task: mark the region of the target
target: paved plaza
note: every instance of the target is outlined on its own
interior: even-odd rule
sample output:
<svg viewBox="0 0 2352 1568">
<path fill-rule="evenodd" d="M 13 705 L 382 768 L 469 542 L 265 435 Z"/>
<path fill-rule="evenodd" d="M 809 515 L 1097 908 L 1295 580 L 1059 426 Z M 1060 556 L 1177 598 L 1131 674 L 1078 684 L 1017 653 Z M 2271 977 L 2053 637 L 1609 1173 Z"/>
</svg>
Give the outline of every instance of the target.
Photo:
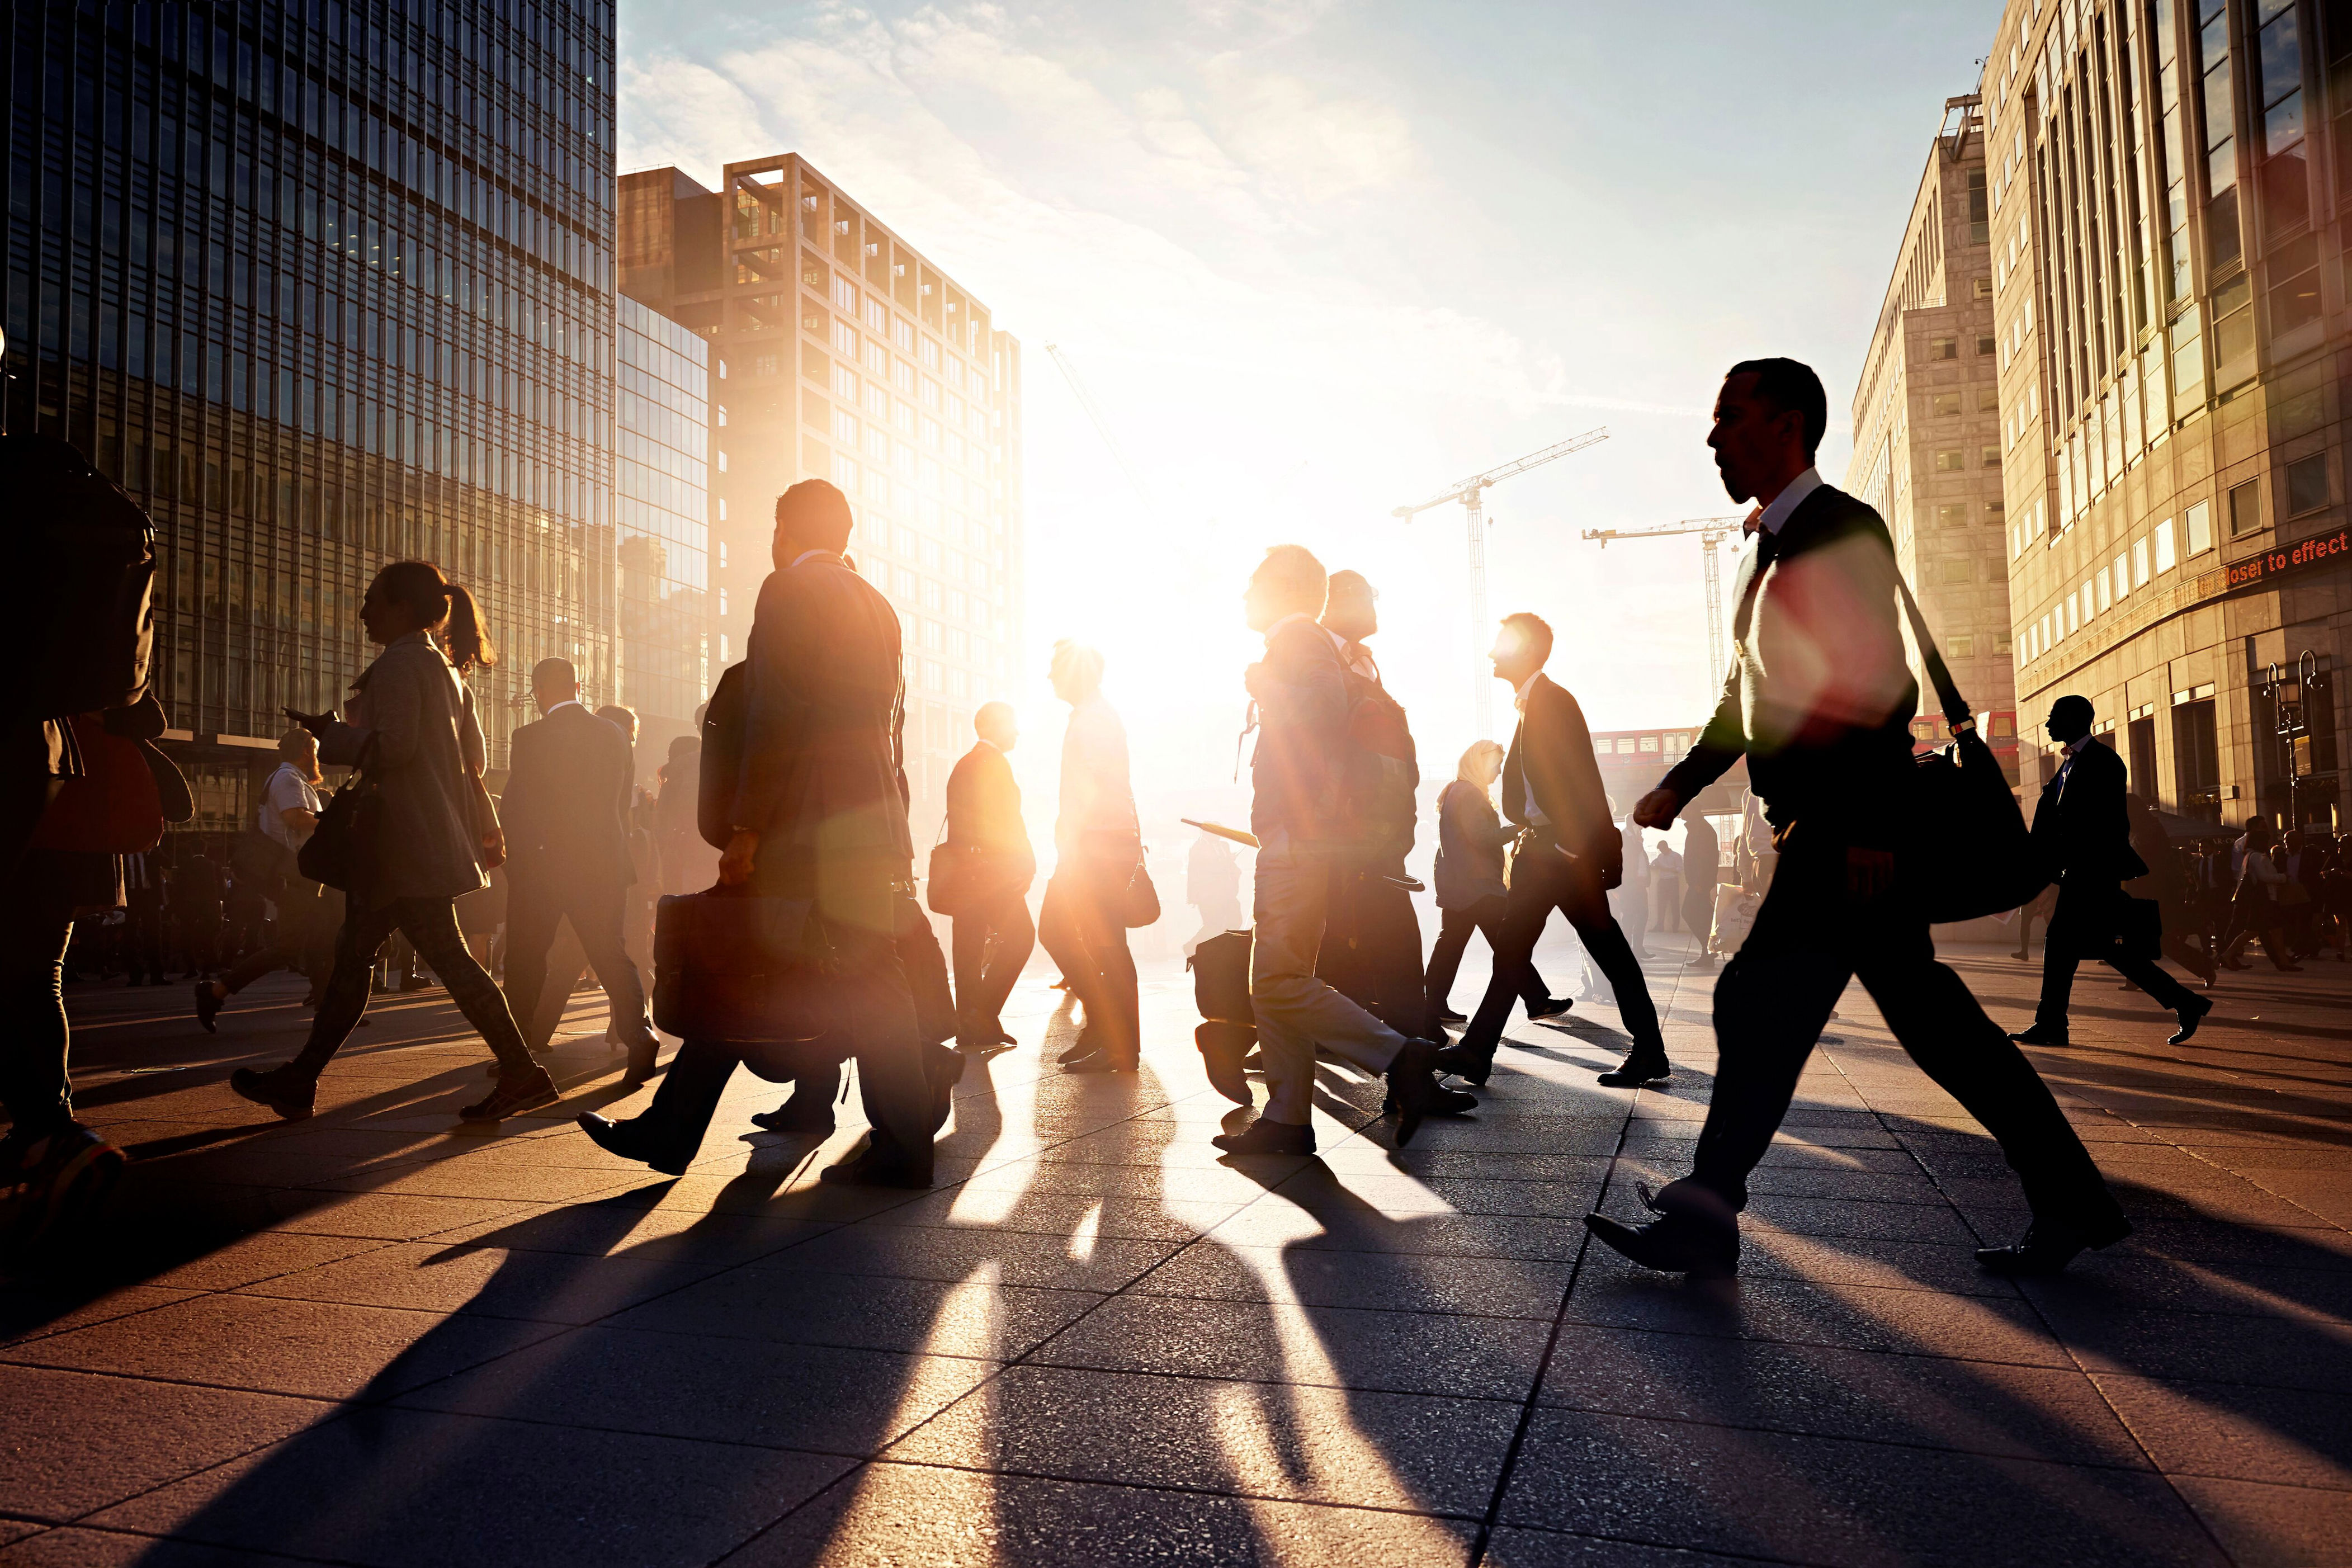
<svg viewBox="0 0 2352 1568">
<path fill-rule="evenodd" d="M 1740 1280 L 1700 1286 L 1641 1272 L 1586 1241 L 1587 1209 L 1633 1215 L 1635 1184 L 1680 1173 L 1709 1095 L 1711 977 L 1684 971 L 1669 937 L 1649 968 L 1678 1070 L 1663 1091 L 1607 1090 L 1593 1077 L 1625 1048 L 1613 1007 L 1580 1004 L 1564 1029 L 1517 1023 L 1478 1112 L 1391 1149 L 1376 1086 L 1327 1072 L 1316 1159 L 1221 1163 L 1207 1140 L 1234 1111 L 1201 1074 L 1187 978 L 1171 963 L 1146 970 L 1146 1066 L 1138 1079 L 1065 1078 L 1041 1061 L 1071 1030 L 1040 961 L 1006 1016 L 1024 1048 L 967 1070 L 932 1194 L 825 1189 L 815 1173 L 858 1137 L 855 1093 L 822 1147 L 750 1128 L 777 1092 L 740 1074 L 693 1171 L 675 1180 L 620 1163 L 572 1128 L 573 1110 L 640 1108 L 601 1048 L 602 998 L 583 994 L 559 1060 L 563 1114 L 474 1131 L 453 1110 L 482 1091 L 484 1053 L 438 991 L 383 998 L 328 1076 L 315 1120 L 282 1125 L 227 1091 L 230 1068 L 283 1058 L 303 1028 L 298 982 L 273 980 L 201 1035 L 179 989 L 73 991 L 83 1112 L 139 1156 L 104 1240 L 8 1277 L 0 1301 L 0 1563 L 202 1563 L 281 1560 L 358 1564 L 1305 1563 L 1699 1568 L 1712 1563 L 2262 1564 L 2352 1561 L 2352 965 L 2229 976 L 2197 1041 L 2169 1047 L 2169 1020 L 2096 971 L 2077 984 L 2073 1047 L 2034 1055 L 2130 1208 L 2139 1234 L 2058 1279 L 2013 1285 L 1979 1273 L 1969 1248 L 2013 1239 L 2025 1220 L 1997 1151 L 1896 1049 L 1854 988 L 1757 1184 Z M 2039 970 L 1981 948 L 1954 960 L 1999 1019 L 2023 1025 Z"/>
</svg>

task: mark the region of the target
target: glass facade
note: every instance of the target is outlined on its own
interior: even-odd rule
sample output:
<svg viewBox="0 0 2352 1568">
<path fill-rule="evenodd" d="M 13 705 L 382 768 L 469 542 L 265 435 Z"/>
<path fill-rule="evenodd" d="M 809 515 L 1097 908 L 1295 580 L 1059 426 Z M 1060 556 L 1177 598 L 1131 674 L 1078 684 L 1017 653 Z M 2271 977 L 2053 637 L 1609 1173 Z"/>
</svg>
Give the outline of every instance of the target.
<svg viewBox="0 0 2352 1568">
<path fill-rule="evenodd" d="M 162 539 L 157 602 L 160 690 L 188 762 L 242 777 L 238 742 L 279 732 L 278 707 L 333 704 L 371 655 L 354 616 L 361 590 L 381 563 L 407 555 L 432 558 L 481 597 L 504 661 L 475 682 L 496 757 L 520 712 L 530 664 L 549 653 L 572 658 L 599 696 L 614 689 L 618 551 L 612 487 L 614 5 L 491 0 L 294 4 L 14 6 L 8 14 L 5 238 L 7 426 L 66 437 L 150 508 Z"/>
<path fill-rule="evenodd" d="M 707 341 L 635 300 L 623 297 L 617 302 L 615 499 L 620 579 L 618 699 L 639 713 L 641 756 L 660 758 L 671 735 L 693 732 L 696 710 L 708 695 L 711 680 L 708 468 L 710 436 Z"/>
</svg>

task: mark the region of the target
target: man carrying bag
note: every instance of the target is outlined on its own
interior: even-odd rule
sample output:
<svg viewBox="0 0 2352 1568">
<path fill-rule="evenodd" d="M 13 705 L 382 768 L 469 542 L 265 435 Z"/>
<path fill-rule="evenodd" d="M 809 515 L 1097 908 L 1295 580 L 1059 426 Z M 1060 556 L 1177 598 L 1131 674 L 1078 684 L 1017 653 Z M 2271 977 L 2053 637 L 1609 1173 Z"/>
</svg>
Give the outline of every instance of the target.
<svg viewBox="0 0 2352 1568">
<path fill-rule="evenodd" d="M 2082 1143 L 2029 1062 L 1934 952 L 1927 925 L 1948 907 L 1953 887 L 1993 880 L 1937 837 L 1961 829 L 1946 813 L 1981 807 L 1984 759 L 1965 746 L 1957 763 L 1915 763 L 1908 724 L 1918 705 L 1895 617 L 1905 593 L 1885 523 L 1870 507 L 1821 482 L 1812 459 L 1827 420 L 1824 392 L 1810 367 L 1777 358 L 1735 364 L 1719 394 L 1708 442 L 1731 498 L 1756 501 L 1735 595 L 1735 658 L 1718 710 L 1688 755 L 1634 809 L 1636 823 L 1661 829 L 1743 753 L 1772 827 L 1780 862 L 1748 938 L 1721 975 L 1713 998 L 1719 1065 L 1691 1174 L 1645 1200 L 1659 1217 L 1636 1226 L 1594 1214 L 1586 1222 L 1597 1238 L 1644 1266 L 1705 1277 L 1736 1272 L 1748 1176 L 1768 1150 L 1818 1037 L 1850 978 L 1860 977 L 1904 1050 L 1997 1139 L 2024 1188 L 2033 1222 L 2019 1246 L 1979 1250 L 1980 1265 L 2001 1274 L 2056 1273 L 2079 1251 L 2120 1240 L 2131 1228 Z M 2021 843 L 1976 847 L 1978 862 L 2023 858 Z M 1987 817 L 1989 836 L 2021 837 L 2012 804 L 2005 825 Z M 1941 661 L 1925 637 L 1919 651 L 1934 671 Z M 1906 850 L 1906 879 L 1898 886 L 1896 847 Z"/>
</svg>

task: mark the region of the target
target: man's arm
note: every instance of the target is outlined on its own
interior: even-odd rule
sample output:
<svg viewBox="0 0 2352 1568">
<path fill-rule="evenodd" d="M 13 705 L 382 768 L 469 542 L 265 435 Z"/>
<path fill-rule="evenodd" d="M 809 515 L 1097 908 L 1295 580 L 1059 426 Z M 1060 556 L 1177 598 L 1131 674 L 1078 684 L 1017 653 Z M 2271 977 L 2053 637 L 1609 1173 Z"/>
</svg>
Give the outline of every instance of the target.
<svg viewBox="0 0 2352 1568">
<path fill-rule="evenodd" d="M 1632 814 L 1640 826 L 1666 829 L 1688 802 L 1725 773 L 1746 752 L 1748 744 L 1741 717 L 1739 671 L 1736 666 L 1727 674 L 1717 709 L 1684 758 L 1670 770 L 1659 786 L 1642 797 Z"/>
<path fill-rule="evenodd" d="M 1549 720 L 1539 761 L 1542 773 L 1549 775 L 1561 797 L 1554 803 L 1571 815 L 1554 818 L 1563 828 L 1573 821 L 1585 842 L 1577 852 L 1590 855 L 1604 868 L 1622 866 L 1623 846 L 1610 816 L 1608 798 L 1587 722 L 1573 695 L 1554 684 L 1544 695 Z"/>
</svg>

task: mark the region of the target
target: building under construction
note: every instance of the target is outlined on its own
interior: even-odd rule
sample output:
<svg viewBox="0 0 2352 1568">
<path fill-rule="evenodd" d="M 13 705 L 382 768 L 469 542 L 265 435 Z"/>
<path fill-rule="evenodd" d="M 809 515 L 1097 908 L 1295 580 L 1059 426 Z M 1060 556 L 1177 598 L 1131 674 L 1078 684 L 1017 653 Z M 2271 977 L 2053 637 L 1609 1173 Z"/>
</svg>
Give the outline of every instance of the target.
<svg viewBox="0 0 2352 1568">
<path fill-rule="evenodd" d="M 982 303 L 798 157 L 791 154 L 726 165 L 716 193 L 672 167 L 622 175 L 619 192 L 619 289 L 710 342 L 713 653 L 719 668 L 740 658 L 770 556 L 774 498 L 799 479 L 826 478 L 850 496 L 858 521 L 852 548 L 861 570 L 898 607 L 907 636 L 908 773 L 919 821 L 936 816 L 949 767 L 970 742 L 973 709 L 1011 689 L 1022 629 L 1021 349 Z"/>
</svg>

